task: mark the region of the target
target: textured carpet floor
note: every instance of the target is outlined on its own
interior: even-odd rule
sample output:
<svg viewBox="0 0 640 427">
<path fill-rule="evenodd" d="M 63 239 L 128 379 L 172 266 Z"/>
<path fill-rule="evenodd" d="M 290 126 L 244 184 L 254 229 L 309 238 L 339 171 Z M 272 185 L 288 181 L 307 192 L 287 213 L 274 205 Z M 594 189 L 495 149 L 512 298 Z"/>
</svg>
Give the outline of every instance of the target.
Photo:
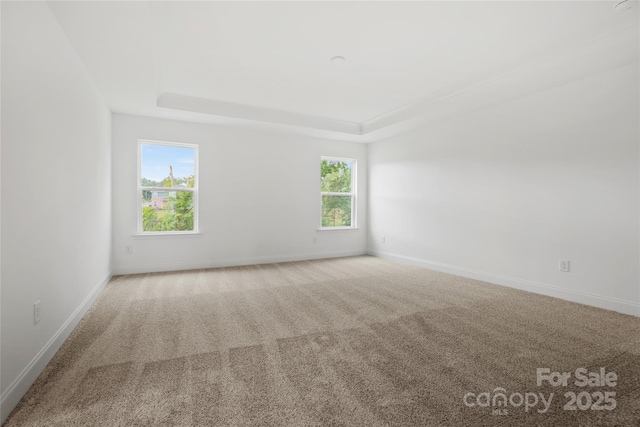
<svg viewBox="0 0 640 427">
<path fill-rule="evenodd" d="M 8 419 L 6 426 L 121 425 L 302 425 L 539 426 L 640 426 L 640 319 L 611 312 L 414 267 L 399 266 L 373 257 L 350 258 L 180 272 L 121 276 L 114 278 Z M 600 374 L 600 368 L 616 373 L 615 385 L 577 387 L 575 370 L 582 367 Z M 566 386 L 536 385 L 536 368 L 572 373 Z M 578 397 L 575 410 L 564 410 L 571 403 L 571 391 Z M 493 403 L 494 395 L 506 394 L 506 407 L 500 397 Z M 553 392 L 547 411 L 543 410 Z"/>
</svg>

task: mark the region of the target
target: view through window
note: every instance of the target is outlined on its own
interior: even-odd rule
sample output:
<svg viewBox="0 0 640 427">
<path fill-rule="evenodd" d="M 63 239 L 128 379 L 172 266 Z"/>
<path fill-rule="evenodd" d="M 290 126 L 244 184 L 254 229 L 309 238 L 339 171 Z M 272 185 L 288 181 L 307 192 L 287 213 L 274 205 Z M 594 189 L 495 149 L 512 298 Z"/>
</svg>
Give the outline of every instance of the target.
<svg viewBox="0 0 640 427">
<path fill-rule="evenodd" d="M 140 207 L 138 219 L 138 232 L 143 233 L 166 232 L 197 232 L 197 169 L 198 149 L 197 145 L 140 141 L 139 146 L 140 155 L 138 188 L 140 200 Z"/>
<path fill-rule="evenodd" d="M 356 193 L 355 188 L 355 169 L 356 161 L 352 159 L 348 159 L 321 157 L 321 187 L 322 211 L 321 224 L 322 228 L 355 227 L 355 197 Z"/>
</svg>

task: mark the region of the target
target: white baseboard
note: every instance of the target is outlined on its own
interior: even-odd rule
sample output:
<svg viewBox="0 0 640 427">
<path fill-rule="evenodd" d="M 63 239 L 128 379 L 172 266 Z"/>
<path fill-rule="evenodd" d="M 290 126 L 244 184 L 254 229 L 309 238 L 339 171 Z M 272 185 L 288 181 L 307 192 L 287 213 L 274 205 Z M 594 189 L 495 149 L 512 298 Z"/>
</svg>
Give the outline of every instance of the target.
<svg viewBox="0 0 640 427">
<path fill-rule="evenodd" d="M 400 264 L 413 265 L 495 284 L 570 301 L 640 317 L 640 303 L 608 297 L 590 293 L 572 290 L 537 282 L 504 276 L 445 264 L 437 262 L 409 257 L 401 255 L 370 250 L 368 254 L 399 263 Z"/>
<path fill-rule="evenodd" d="M 343 252 L 333 252 L 305 254 L 266 256 L 241 258 L 223 258 L 212 260 L 196 262 L 164 263 L 127 266 L 116 267 L 112 270 L 114 275 L 136 274 L 155 272 L 188 270 L 252 265 L 320 259 L 366 255 L 366 251 L 347 251 Z"/>
<path fill-rule="evenodd" d="M 88 295 L 58 330 L 11 384 L 2 395 L 0 399 L 0 422 L 3 423 L 43 370 L 91 306 L 102 290 L 111 279 L 112 274 L 108 273 L 91 291 Z"/>
</svg>

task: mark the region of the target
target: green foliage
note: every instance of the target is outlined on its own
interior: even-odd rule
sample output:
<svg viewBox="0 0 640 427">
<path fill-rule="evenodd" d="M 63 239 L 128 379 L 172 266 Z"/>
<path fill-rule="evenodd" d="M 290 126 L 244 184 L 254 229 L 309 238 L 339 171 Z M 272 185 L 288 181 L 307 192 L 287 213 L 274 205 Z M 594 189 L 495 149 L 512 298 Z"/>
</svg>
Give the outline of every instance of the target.
<svg viewBox="0 0 640 427">
<path fill-rule="evenodd" d="M 194 224 L 193 199 L 193 192 L 177 192 L 174 206 L 175 228 L 177 230 L 193 230 Z"/>
<path fill-rule="evenodd" d="M 351 175 L 352 171 L 350 163 L 340 161 L 322 160 L 321 163 L 321 192 L 351 192 Z"/>
<path fill-rule="evenodd" d="M 351 196 L 332 196 L 322 195 L 322 227 L 332 227 L 351 226 L 351 219 L 352 215 L 351 210 Z"/>
<path fill-rule="evenodd" d="M 179 191 L 167 191 L 167 200 L 162 209 L 156 209 L 144 205 L 142 214 L 143 226 L 143 231 L 148 232 L 171 231 L 192 231 L 194 228 L 194 218 L 193 193 L 189 191 Z M 174 185 L 186 184 L 186 188 L 194 188 L 195 176 L 184 178 L 174 179 Z M 160 182 L 154 182 L 154 186 L 161 187 L 166 186 L 171 179 L 167 178 Z M 143 203 L 151 201 L 151 194 L 150 190 L 148 199 L 144 198 L 147 191 L 143 191 Z"/>
<path fill-rule="evenodd" d="M 141 185 L 144 187 L 156 187 L 161 186 L 161 183 L 157 181 L 156 181 L 146 178 L 143 177 L 141 180 Z"/>
<path fill-rule="evenodd" d="M 145 206 L 142 213 L 143 221 L 143 231 L 155 231 L 161 227 L 161 225 L 158 219 L 158 214 L 155 209 L 151 207 Z"/>
<path fill-rule="evenodd" d="M 347 162 L 328 160 L 321 160 L 321 192 L 325 193 L 329 192 L 334 193 L 350 193 L 352 182 L 352 164 Z M 352 212 L 352 199 L 351 195 L 322 195 L 322 227 L 329 227 L 351 226 Z"/>
<path fill-rule="evenodd" d="M 179 185 L 186 184 L 188 188 L 193 188 L 193 184 L 195 179 L 193 175 L 189 177 L 181 178 L 174 178 L 174 187 L 181 186 Z M 161 187 L 171 187 L 171 181 L 170 177 L 166 177 L 166 178 L 159 182 L 154 186 Z"/>
<path fill-rule="evenodd" d="M 156 187 L 160 186 L 160 183 L 156 181 L 148 179 L 143 177 L 141 180 L 141 183 L 142 187 Z M 143 190 L 142 193 L 143 197 L 143 201 L 147 202 L 151 201 L 152 193 L 153 192 L 149 191 Z"/>
</svg>

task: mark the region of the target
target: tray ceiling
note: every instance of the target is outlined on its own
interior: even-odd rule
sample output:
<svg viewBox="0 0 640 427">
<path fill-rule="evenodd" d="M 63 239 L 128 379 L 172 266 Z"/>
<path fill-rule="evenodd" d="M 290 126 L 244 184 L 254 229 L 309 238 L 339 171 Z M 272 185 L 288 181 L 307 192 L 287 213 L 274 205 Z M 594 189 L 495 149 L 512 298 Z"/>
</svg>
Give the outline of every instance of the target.
<svg viewBox="0 0 640 427">
<path fill-rule="evenodd" d="M 437 112 L 439 103 L 445 112 L 455 97 L 462 107 L 482 95 L 485 104 L 495 102 L 490 88 L 497 90 L 498 99 L 509 98 L 503 87 L 510 78 L 514 96 L 521 96 L 522 87 L 543 88 L 571 76 L 594 72 L 638 60 L 638 7 L 625 12 L 615 10 L 616 1 L 456 2 L 52 2 L 48 4 L 113 112 L 236 125 L 305 129 L 354 140 L 365 140 L 383 135 L 386 128 L 401 129 L 403 123 Z M 543 71 L 557 68 L 560 63 L 566 67 L 555 74 Z M 347 59 L 339 64 L 330 60 L 337 55 Z"/>
</svg>

